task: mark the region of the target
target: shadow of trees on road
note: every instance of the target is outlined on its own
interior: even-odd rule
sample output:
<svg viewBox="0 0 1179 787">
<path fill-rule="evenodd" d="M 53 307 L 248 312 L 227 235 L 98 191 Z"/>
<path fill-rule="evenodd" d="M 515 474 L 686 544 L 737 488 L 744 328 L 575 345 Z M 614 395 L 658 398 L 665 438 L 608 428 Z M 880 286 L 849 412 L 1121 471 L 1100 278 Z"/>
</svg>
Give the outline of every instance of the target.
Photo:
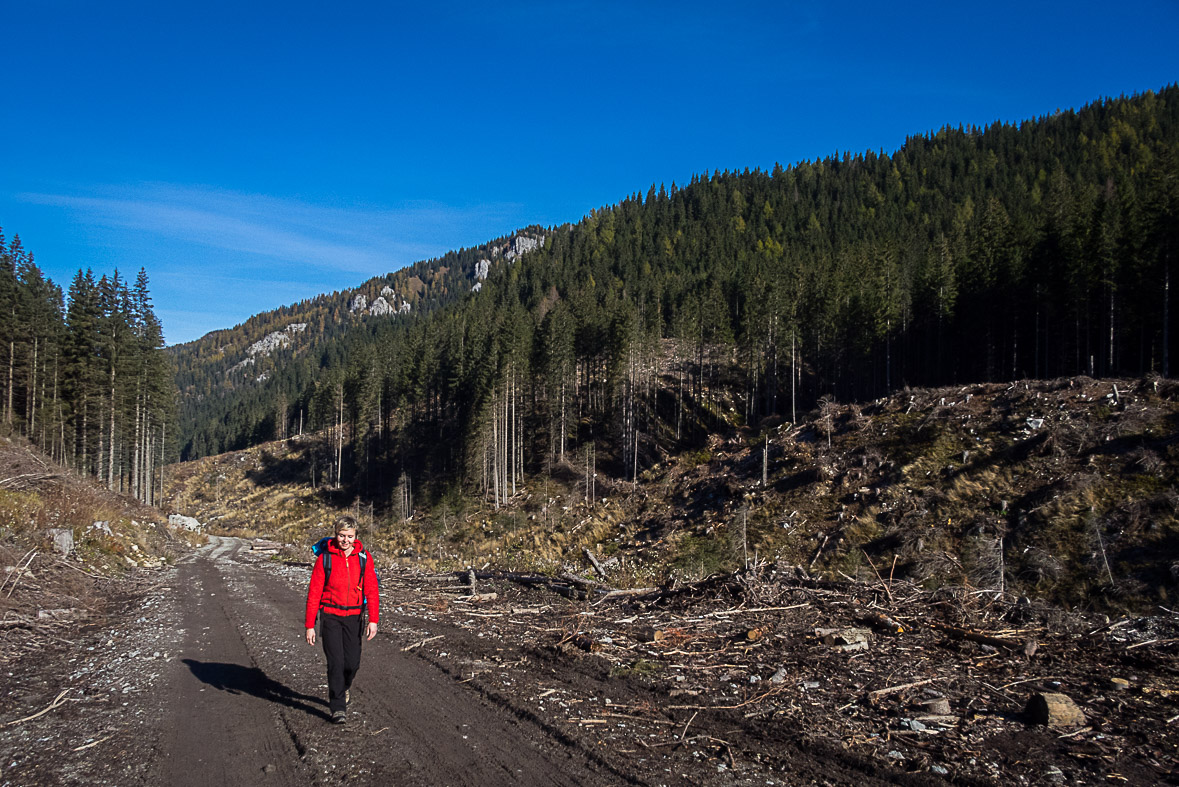
<svg viewBox="0 0 1179 787">
<path fill-rule="evenodd" d="M 231 693 L 244 694 L 280 704 L 330 721 L 326 700 L 296 692 L 283 684 L 270 678 L 259 668 L 219 662 L 204 662 L 193 659 L 182 659 L 195 677 L 203 683 L 217 689 Z"/>
</svg>

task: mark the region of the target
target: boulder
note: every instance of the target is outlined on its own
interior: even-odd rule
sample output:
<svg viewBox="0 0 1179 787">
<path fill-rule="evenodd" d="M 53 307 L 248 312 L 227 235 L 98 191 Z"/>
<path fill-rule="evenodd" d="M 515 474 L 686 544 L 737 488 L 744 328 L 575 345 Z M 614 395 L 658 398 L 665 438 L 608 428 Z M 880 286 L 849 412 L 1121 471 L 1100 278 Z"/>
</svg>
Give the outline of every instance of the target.
<svg viewBox="0 0 1179 787">
<path fill-rule="evenodd" d="M 170 526 L 178 528 L 183 528 L 190 531 L 199 532 L 203 531 L 203 526 L 199 521 L 194 518 L 177 514 L 169 515 L 168 522 Z"/>
</svg>

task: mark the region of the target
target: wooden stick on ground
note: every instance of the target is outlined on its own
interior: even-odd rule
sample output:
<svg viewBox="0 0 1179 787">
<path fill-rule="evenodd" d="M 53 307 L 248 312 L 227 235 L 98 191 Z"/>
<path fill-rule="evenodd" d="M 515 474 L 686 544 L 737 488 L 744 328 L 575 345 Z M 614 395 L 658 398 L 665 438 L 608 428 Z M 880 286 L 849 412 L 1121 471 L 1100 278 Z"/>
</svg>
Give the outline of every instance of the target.
<svg viewBox="0 0 1179 787">
<path fill-rule="evenodd" d="M 683 743 L 688 729 L 700 711 L 698 710 L 693 713 L 691 717 L 685 725 L 679 736 L 679 740 L 677 745 Z"/>
<path fill-rule="evenodd" d="M 942 631 L 957 639 L 964 639 L 992 646 L 1016 650 L 1026 647 L 1024 642 L 979 633 L 934 621 L 930 621 L 928 625 L 937 630 Z"/>
<path fill-rule="evenodd" d="M 14 578 L 12 584 L 7 593 L 6 598 L 10 598 L 21 578 L 24 574 L 28 572 L 29 567 L 37 555 L 37 550 L 33 550 L 27 554 L 28 559 L 23 566 L 16 569 L 13 573 Z"/>
<path fill-rule="evenodd" d="M 446 635 L 438 635 L 436 636 L 427 638 L 410 645 L 401 649 L 402 652 L 407 652 L 413 649 L 420 647 L 429 642 L 443 638 Z"/>
<path fill-rule="evenodd" d="M 929 678 L 913 682 L 889 687 L 869 692 L 869 698 L 875 700 L 890 694 L 935 682 L 939 678 Z"/>
<path fill-rule="evenodd" d="M 106 741 L 114 737 L 113 734 L 105 737 L 72 749 L 73 752 L 81 751 L 90 748 Z"/>
<path fill-rule="evenodd" d="M 23 718 L 8 722 L 4 726 L 13 726 L 39 717 L 44 714 L 65 704 L 65 696 L 71 689 L 67 688 L 60 693 L 49 706 L 37 713 Z"/>
</svg>

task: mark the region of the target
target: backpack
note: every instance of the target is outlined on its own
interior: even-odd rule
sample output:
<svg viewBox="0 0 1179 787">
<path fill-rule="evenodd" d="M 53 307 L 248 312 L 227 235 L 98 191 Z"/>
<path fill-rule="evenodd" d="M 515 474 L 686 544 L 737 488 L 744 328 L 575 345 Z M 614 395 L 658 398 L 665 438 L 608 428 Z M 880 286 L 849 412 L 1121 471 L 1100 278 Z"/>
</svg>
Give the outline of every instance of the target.
<svg viewBox="0 0 1179 787">
<path fill-rule="evenodd" d="M 333 537 L 326 536 L 311 547 L 313 554 L 322 558 L 324 570 L 324 590 L 326 591 L 331 571 L 332 560 L 330 550 L 327 548 Z M 363 579 L 369 556 L 366 550 L 362 550 L 358 553 L 361 583 L 363 586 Z M 373 570 L 379 587 L 380 578 L 374 562 Z M 367 610 L 367 598 L 362 595 L 362 604 Z"/>
</svg>

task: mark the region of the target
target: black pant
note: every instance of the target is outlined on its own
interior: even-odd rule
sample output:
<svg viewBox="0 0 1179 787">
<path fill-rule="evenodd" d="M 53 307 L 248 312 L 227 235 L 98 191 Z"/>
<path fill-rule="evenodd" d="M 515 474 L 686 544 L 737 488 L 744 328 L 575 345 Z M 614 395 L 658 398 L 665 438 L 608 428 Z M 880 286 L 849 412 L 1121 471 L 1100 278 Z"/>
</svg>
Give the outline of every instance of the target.
<svg viewBox="0 0 1179 787">
<path fill-rule="evenodd" d="M 321 613 L 320 617 L 321 629 L 320 636 L 326 657 L 329 692 L 329 708 L 332 713 L 346 710 L 345 694 L 349 690 L 360 664 L 361 654 L 361 615 L 343 616 Z"/>
</svg>

